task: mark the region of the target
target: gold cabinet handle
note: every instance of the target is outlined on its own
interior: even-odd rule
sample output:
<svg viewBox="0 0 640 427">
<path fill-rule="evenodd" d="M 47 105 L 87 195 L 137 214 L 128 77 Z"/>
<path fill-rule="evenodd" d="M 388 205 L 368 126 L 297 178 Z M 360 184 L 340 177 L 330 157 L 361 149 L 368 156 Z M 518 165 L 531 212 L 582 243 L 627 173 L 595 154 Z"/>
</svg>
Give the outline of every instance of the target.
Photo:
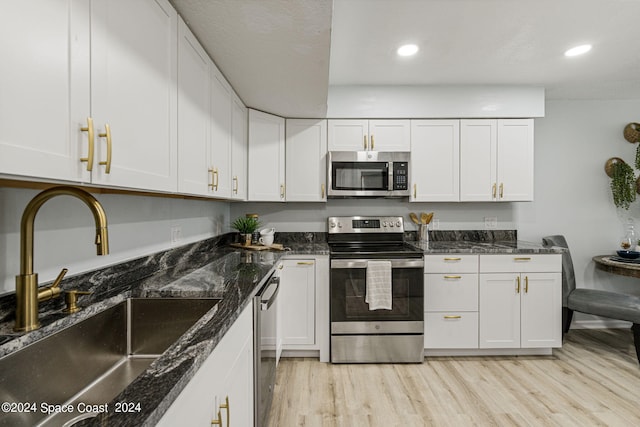
<svg viewBox="0 0 640 427">
<path fill-rule="evenodd" d="M 525 276 L 525 293 L 528 293 L 529 282 L 528 281 L 528 276 Z"/>
<path fill-rule="evenodd" d="M 107 148 L 106 157 L 106 161 L 100 161 L 99 164 L 105 166 L 105 173 L 108 174 L 110 173 L 111 164 L 112 160 L 112 139 L 111 132 L 109 124 L 105 124 L 105 132 L 97 135 L 102 138 L 106 138 Z"/>
<path fill-rule="evenodd" d="M 80 162 L 87 162 L 86 170 L 91 172 L 93 168 L 94 158 L 94 129 L 93 120 L 90 116 L 87 119 L 87 127 L 81 127 L 80 130 L 88 133 L 88 155 L 84 158 L 80 158 Z"/>
<path fill-rule="evenodd" d="M 300 261 L 302 262 L 297 262 L 297 265 L 314 265 L 314 262 L 312 261 Z"/>
<path fill-rule="evenodd" d="M 374 135 L 371 135 L 370 138 L 370 146 L 372 150 L 374 149 L 375 145 L 374 139 Z"/>
<path fill-rule="evenodd" d="M 459 319 L 462 317 L 459 315 L 446 315 L 442 317 L 445 319 Z"/>
<path fill-rule="evenodd" d="M 211 421 L 211 425 L 213 425 L 222 426 L 221 413 L 218 409 L 217 415 L 217 419 L 215 419 Z"/>
<path fill-rule="evenodd" d="M 499 187 L 499 194 L 501 199 L 503 198 L 504 194 L 504 185 L 502 182 Z"/>
<path fill-rule="evenodd" d="M 285 197 L 285 186 L 286 185 L 282 184 L 280 186 L 280 195 L 281 199 L 284 199 Z"/>
<path fill-rule="evenodd" d="M 219 176 L 218 169 L 216 168 L 213 169 L 213 174 L 212 179 L 214 184 L 213 185 L 213 189 L 214 191 L 218 191 L 219 180 Z"/>
<path fill-rule="evenodd" d="M 367 135 L 364 135 L 364 147 L 365 151 L 368 147 L 367 144 L 368 146 L 367 141 Z"/>
<path fill-rule="evenodd" d="M 325 197 L 325 184 L 321 184 L 321 198 L 324 199 Z"/>
<path fill-rule="evenodd" d="M 215 191 L 215 169 L 211 168 L 209 168 L 208 171 L 209 174 L 211 174 L 211 183 L 207 185 L 213 191 Z"/>
<path fill-rule="evenodd" d="M 492 187 L 492 198 L 495 199 L 496 197 L 496 193 L 497 189 L 496 191 L 497 184 L 495 182 Z"/>
<path fill-rule="evenodd" d="M 517 284 L 516 289 L 516 293 L 520 294 L 521 282 L 519 275 L 516 279 Z"/>
<path fill-rule="evenodd" d="M 519 260 L 519 262 L 526 261 L 530 261 L 531 259 L 531 257 L 516 257 L 515 256 L 514 261 L 518 262 Z"/>
<path fill-rule="evenodd" d="M 444 261 L 459 261 L 462 259 L 459 257 L 446 257 L 445 256 Z"/>
<path fill-rule="evenodd" d="M 414 184 L 413 193 L 414 193 L 413 195 L 415 200 L 417 197 L 417 184 Z"/>
<path fill-rule="evenodd" d="M 445 274 L 444 279 L 460 279 L 463 278 L 459 275 L 446 275 Z"/>
<path fill-rule="evenodd" d="M 226 422 L 227 427 L 231 426 L 230 425 L 230 412 L 229 397 L 227 396 L 226 395 L 225 402 L 226 403 L 220 404 L 220 408 L 222 408 L 226 409 L 227 415 L 227 424 Z"/>
<path fill-rule="evenodd" d="M 279 264 L 278 267 L 279 270 L 282 270 L 284 268 L 283 264 Z"/>
<path fill-rule="evenodd" d="M 233 190 L 234 194 L 238 194 L 238 178 L 239 177 L 235 176 L 233 178 L 234 183 L 234 187 Z"/>
</svg>

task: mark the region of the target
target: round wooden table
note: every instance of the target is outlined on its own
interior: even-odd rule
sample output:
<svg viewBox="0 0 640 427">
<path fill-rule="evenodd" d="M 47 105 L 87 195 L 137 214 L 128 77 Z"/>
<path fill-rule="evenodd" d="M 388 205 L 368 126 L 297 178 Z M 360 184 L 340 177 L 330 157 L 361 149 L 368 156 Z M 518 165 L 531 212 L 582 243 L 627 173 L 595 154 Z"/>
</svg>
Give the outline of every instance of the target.
<svg viewBox="0 0 640 427">
<path fill-rule="evenodd" d="M 610 259 L 616 255 L 599 255 L 592 258 L 596 265 L 596 268 L 611 273 L 631 277 L 640 278 L 640 263 L 634 263 L 617 261 Z"/>
</svg>

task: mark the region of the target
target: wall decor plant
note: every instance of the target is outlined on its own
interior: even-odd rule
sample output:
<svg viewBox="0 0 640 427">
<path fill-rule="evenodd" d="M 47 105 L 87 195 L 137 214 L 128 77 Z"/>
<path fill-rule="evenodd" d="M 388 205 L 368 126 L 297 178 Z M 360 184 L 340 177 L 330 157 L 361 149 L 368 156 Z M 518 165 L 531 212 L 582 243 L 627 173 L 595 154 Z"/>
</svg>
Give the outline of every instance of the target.
<svg viewBox="0 0 640 427">
<path fill-rule="evenodd" d="M 636 195 L 640 193 L 640 177 L 636 178 L 635 174 L 634 167 L 640 170 L 640 143 L 636 150 L 636 154 L 633 168 L 622 159 L 618 157 L 613 157 L 607 160 L 605 164 L 605 172 L 611 179 L 610 186 L 614 204 L 616 207 L 628 210 L 630 206 L 636 199 Z M 631 143 L 636 143 L 640 141 L 640 124 L 636 123 L 630 123 L 624 127 L 623 134 L 626 140 Z"/>
</svg>

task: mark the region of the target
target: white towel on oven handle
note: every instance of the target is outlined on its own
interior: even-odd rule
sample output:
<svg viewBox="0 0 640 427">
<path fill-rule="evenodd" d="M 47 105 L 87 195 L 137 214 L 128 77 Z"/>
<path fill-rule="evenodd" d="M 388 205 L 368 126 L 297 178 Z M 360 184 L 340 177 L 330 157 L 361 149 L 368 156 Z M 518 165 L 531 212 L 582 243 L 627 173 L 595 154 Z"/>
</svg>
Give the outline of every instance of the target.
<svg viewBox="0 0 640 427">
<path fill-rule="evenodd" d="M 376 310 L 381 309 L 392 310 L 392 266 L 391 261 L 385 260 L 367 261 L 366 282 L 366 291 L 365 302 L 369 304 L 369 310 Z"/>
</svg>

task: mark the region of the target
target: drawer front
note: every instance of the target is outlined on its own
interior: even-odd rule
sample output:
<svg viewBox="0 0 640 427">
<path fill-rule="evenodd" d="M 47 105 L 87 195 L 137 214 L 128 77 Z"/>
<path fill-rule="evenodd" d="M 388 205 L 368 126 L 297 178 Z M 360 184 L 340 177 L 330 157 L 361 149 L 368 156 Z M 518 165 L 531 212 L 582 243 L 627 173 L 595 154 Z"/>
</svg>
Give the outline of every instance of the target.
<svg viewBox="0 0 640 427">
<path fill-rule="evenodd" d="M 562 272 L 562 254 L 511 254 L 509 255 L 480 255 L 480 273 L 521 272 Z"/>
<path fill-rule="evenodd" d="M 439 255 L 425 255 L 425 273 L 478 273 L 478 255 L 443 254 Z"/>
<path fill-rule="evenodd" d="M 470 274 L 425 274 L 425 292 L 424 301 L 425 311 L 445 311 L 449 310 L 460 311 L 478 311 L 478 274 Z"/>
<path fill-rule="evenodd" d="M 440 313 L 425 313 L 425 349 L 478 349 L 478 312 L 442 312 Z"/>
</svg>

